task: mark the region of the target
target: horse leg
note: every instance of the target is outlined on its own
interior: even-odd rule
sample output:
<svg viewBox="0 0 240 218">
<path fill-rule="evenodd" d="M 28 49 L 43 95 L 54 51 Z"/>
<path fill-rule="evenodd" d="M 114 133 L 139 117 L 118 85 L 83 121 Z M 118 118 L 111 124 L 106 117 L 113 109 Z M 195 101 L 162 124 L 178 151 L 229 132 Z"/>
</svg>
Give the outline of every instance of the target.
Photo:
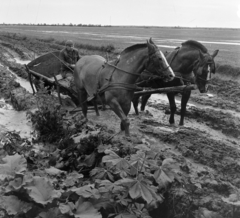
<svg viewBox="0 0 240 218">
<path fill-rule="evenodd" d="M 146 103 L 147 105 L 148 99 L 152 96 L 150 95 L 144 95 L 142 96 L 141 107 L 141 111 L 144 111 L 145 109 Z"/>
<path fill-rule="evenodd" d="M 82 89 L 81 88 L 78 92 L 79 97 L 79 101 L 81 105 L 83 114 L 87 121 L 87 112 L 88 108 L 87 103 L 87 94 L 86 90 Z"/>
<path fill-rule="evenodd" d="M 104 95 L 102 95 L 100 99 L 101 99 L 102 109 L 102 111 L 105 111 L 106 109 L 106 101 Z"/>
<path fill-rule="evenodd" d="M 97 116 L 100 116 L 97 104 L 96 98 L 95 97 L 92 101 L 92 102 L 94 106 L 95 111 Z"/>
<path fill-rule="evenodd" d="M 137 96 L 133 97 L 132 101 L 133 105 L 136 115 L 139 115 L 138 106 L 140 96 Z"/>
<path fill-rule="evenodd" d="M 174 93 L 168 93 L 167 96 L 169 101 L 170 107 L 170 112 L 171 110 L 169 121 L 170 124 L 174 124 L 175 123 L 174 116 L 174 115 L 176 111 L 175 95 Z"/>
<path fill-rule="evenodd" d="M 108 102 L 108 104 L 111 108 L 117 115 L 121 120 L 121 130 L 125 130 L 125 134 L 126 136 L 130 136 L 129 129 L 130 122 L 129 121 L 126 115 L 127 111 L 126 107 L 124 111 L 123 110 L 118 101 L 114 98 L 112 99 L 110 99 L 112 100 Z M 129 111 L 131 106 L 131 102 L 129 102 L 129 108 L 128 113 Z"/>
<path fill-rule="evenodd" d="M 184 120 L 186 109 L 187 103 L 190 97 L 191 93 L 191 91 L 187 91 L 187 92 L 182 93 L 181 106 L 181 116 L 179 124 L 181 126 L 185 125 L 184 124 Z"/>
</svg>

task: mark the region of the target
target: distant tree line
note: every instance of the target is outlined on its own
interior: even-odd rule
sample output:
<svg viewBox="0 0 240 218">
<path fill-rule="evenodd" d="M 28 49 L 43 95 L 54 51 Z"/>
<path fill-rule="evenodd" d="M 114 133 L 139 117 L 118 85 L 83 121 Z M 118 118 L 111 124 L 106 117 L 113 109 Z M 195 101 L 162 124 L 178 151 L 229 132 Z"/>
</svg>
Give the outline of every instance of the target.
<svg viewBox="0 0 240 218">
<path fill-rule="evenodd" d="M 111 25 L 107 25 L 95 24 L 71 24 L 73 23 L 67 24 L 49 24 L 43 23 L 33 24 L 31 23 L 27 24 L 25 23 L 11 24 L 2 23 L 2 25 L 16 25 L 31 26 L 69 26 L 84 27 L 111 27 Z"/>
</svg>

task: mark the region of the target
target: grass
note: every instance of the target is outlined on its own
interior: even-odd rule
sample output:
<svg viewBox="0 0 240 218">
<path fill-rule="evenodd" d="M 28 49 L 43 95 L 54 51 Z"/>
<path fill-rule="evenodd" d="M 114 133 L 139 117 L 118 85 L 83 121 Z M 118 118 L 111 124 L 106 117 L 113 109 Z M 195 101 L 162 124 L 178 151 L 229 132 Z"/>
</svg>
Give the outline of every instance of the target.
<svg viewBox="0 0 240 218">
<path fill-rule="evenodd" d="M 160 48 L 163 52 L 174 50 L 171 48 L 162 47 L 160 45 L 176 47 L 180 46 L 182 41 L 190 39 L 201 41 L 208 49 L 211 54 L 214 50 L 219 49 L 220 51 L 215 61 L 220 64 L 230 65 L 236 67 L 240 67 L 240 45 L 229 44 L 227 45 L 221 43 L 230 42 L 240 43 L 240 30 L 236 29 L 211 29 L 207 28 L 203 29 L 186 28 L 152 27 L 88 27 L 50 26 L 22 26 L 18 25 L 8 26 L 0 25 L 0 31 L 25 34 L 25 35 L 49 41 L 50 43 L 54 39 L 57 41 L 64 41 L 71 38 L 76 44 L 83 48 L 85 45 L 89 45 L 85 49 L 95 49 L 95 47 L 107 46 L 111 45 L 114 46 L 115 50 L 121 50 L 132 44 L 143 43 L 152 36 L 155 43 L 160 46 Z"/>
</svg>

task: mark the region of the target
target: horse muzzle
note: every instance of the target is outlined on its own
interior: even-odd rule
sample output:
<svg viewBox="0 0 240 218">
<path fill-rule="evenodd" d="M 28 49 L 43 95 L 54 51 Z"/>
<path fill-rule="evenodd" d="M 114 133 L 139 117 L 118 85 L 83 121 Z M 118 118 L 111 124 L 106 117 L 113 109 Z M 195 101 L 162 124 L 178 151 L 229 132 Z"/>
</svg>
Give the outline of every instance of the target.
<svg viewBox="0 0 240 218">
<path fill-rule="evenodd" d="M 169 82 L 173 80 L 175 78 L 175 74 L 169 74 L 171 75 L 167 75 L 163 77 L 163 81 L 165 82 Z"/>
</svg>

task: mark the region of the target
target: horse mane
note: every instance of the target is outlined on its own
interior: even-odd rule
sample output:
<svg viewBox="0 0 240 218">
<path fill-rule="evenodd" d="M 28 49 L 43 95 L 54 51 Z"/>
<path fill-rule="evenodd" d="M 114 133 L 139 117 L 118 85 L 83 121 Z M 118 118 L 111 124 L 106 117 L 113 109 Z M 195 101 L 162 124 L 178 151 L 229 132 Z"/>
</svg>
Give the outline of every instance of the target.
<svg viewBox="0 0 240 218">
<path fill-rule="evenodd" d="M 141 43 L 143 44 L 135 44 L 124 49 L 120 54 L 121 55 L 126 54 L 124 53 L 128 53 L 134 50 L 146 47 L 148 45 L 145 43 Z"/>
<path fill-rule="evenodd" d="M 206 47 L 204 45 L 197 41 L 193 40 L 188 40 L 184 42 L 183 41 L 182 46 L 189 46 L 194 47 L 201 50 L 202 52 L 207 53 L 208 51 Z"/>
</svg>

